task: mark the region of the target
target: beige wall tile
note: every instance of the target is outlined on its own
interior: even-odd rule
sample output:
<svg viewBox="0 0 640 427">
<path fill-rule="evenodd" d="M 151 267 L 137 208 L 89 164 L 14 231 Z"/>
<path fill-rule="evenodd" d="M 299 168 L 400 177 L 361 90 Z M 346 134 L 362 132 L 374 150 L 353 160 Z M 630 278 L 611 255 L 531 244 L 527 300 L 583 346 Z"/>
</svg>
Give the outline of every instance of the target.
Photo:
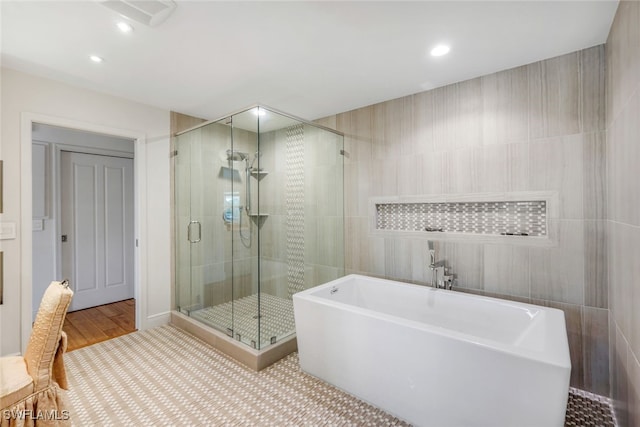
<svg viewBox="0 0 640 427">
<path fill-rule="evenodd" d="M 584 262 L 585 271 L 584 275 L 585 279 L 585 305 L 591 307 L 608 308 L 608 246 L 606 229 L 607 225 L 604 221 L 598 220 L 588 220 L 584 222 Z"/>
<path fill-rule="evenodd" d="M 560 220 L 558 226 L 559 234 L 557 247 L 547 248 L 530 248 L 530 272 L 531 294 L 532 298 L 536 298 L 582 305 L 584 301 L 584 230 L 582 221 Z"/>
<path fill-rule="evenodd" d="M 316 216 L 335 216 L 338 203 L 338 198 L 342 196 L 341 188 L 338 187 L 338 184 L 342 184 L 342 175 L 337 173 L 335 166 L 329 166 L 315 167 L 311 166 L 305 166 L 305 169 L 315 169 L 315 179 L 309 181 L 309 185 L 313 190 L 307 193 L 305 189 L 305 201 L 309 201 L 314 200 L 317 207 Z"/>
<path fill-rule="evenodd" d="M 610 286 L 609 297 L 609 303 L 615 320 L 622 333 L 632 342 L 632 330 L 637 330 L 637 324 L 631 323 L 638 306 L 634 304 L 637 292 L 635 290 L 640 282 L 640 265 L 637 261 L 640 255 L 640 240 L 638 228 L 618 223 L 612 223 L 609 236 L 609 282 Z"/>
<path fill-rule="evenodd" d="M 447 153 L 441 151 L 422 154 L 417 156 L 417 174 L 415 178 L 417 182 L 416 194 L 422 195 L 433 194 L 442 194 L 448 178 L 448 173 L 446 169 L 445 159 L 449 159 Z"/>
<path fill-rule="evenodd" d="M 447 151 L 456 148 L 456 132 L 458 121 L 457 113 L 458 109 L 458 86 L 455 84 L 435 89 L 431 91 L 433 100 L 433 129 L 434 147 L 436 151 Z"/>
<path fill-rule="evenodd" d="M 527 67 L 523 66 L 481 77 L 483 104 L 483 144 L 521 143 L 528 140 L 529 123 L 528 78 Z"/>
<path fill-rule="evenodd" d="M 625 256 L 628 263 L 624 268 L 631 268 L 631 281 L 629 287 L 631 292 L 621 297 L 631 300 L 628 305 L 630 311 L 622 314 L 629 317 L 629 328 L 625 333 L 631 349 L 636 356 L 640 355 L 640 261 L 640 227 L 628 227 L 628 232 L 630 235 L 630 242 L 631 247 L 628 247 L 628 252 Z"/>
<path fill-rule="evenodd" d="M 408 142 L 404 143 L 402 139 L 404 137 L 411 139 L 411 103 L 404 98 L 397 99 L 374 105 L 372 117 L 373 141 L 373 158 L 379 160 L 387 160 L 398 156 L 407 151 L 406 144 L 411 144 Z M 407 107 L 408 116 L 404 114 Z"/>
<path fill-rule="evenodd" d="M 609 373 L 610 393 L 609 397 L 613 398 L 613 396 L 617 386 L 616 373 L 614 367 L 615 367 L 616 351 L 616 332 L 617 326 L 615 321 L 612 315 L 612 312 L 609 308 L 608 313 L 609 337 Z"/>
<path fill-rule="evenodd" d="M 314 123 L 333 129 L 337 129 L 337 115 L 333 115 L 315 120 Z"/>
<path fill-rule="evenodd" d="M 529 249 L 524 247 L 505 245 L 484 245 L 484 290 L 496 294 L 511 295 L 525 297 L 530 297 L 529 254 Z"/>
<path fill-rule="evenodd" d="M 600 45 L 587 49 L 585 49 L 579 52 L 580 75 L 580 85 L 581 105 L 580 116 L 581 124 L 580 128 L 581 132 L 588 132 L 599 131 L 605 128 L 605 122 L 606 118 L 605 113 L 606 102 L 605 95 L 605 60 L 604 45 Z"/>
<path fill-rule="evenodd" d="M 369 199 L 374 193 L 373 181 L 372 177 L 373 171 L 373 166 L 371 162 L 359 162 L 357 165 L 357 179 L 358 185 L 356 191 L 352 193 L 345 193 L 345 201 L 347 194 L 357 202 L 356 209 L 354 213 L 357 216 L 367 216 L 369 212 Z"/>
<path fill-rule="evenodd" d="M 629 377 L 628 392 L 629 423 L 630 426 L 636 426 L 640 425 L 640 364 L 637 357 L 633 352 L 629 352 L 627 356 L 627 365 Z"/>
<path fill-rule="evenodd" d="M 478 190 L 481 192 L 504 192 L 510 187 L 509 182 L 510 174 L 513 170 L 509 161 L 511 152 L 510 148 L 511 144 L 497 144 L 482 147 L 476 150 L 476 161 L 478 164 Z"/>
<path fill-rule="evenodd" d="M 464 148 L 481 146 L 483 135 L 483 105 L 482 82 L 481 78 L 478 78 L 457 83 L 458 89 L 457 94 L 458 98 L 457 105 L 457 110 L 455 116 L 456 124 L 454 144 L 455 148 Z"/>
<path fill-rule="evenodd" d="M 337 245 L 342 244 L 342 229 L 340 221 L 334 217 L 318 217 L 317 222 L 317 244 L 318 256 L 314 263 L 329 266 L 333 266 L 338 265 L 338 256 L 342 253 Z"/>
<path fill-rule="evenodd" d="M 613 121 L 608 132 L 609 140 L 607 146 L 608 178 L 609 200 L 608 198 L 610 219 L 633 225 L 640 226 L 640 180 L 636 179 L 638 164 L 640 164 L 640 122 L 640 89 L 629 99 L 627 105 L 620 113 L 618 119 Z"/>
<path fill-rule="evenodd" d="M 306 211 L 304 225 L 304 241 L 305 263 L 310 264 L 319 264 L 319 247 L 320 243 L 319 238 L 319 218 L 312 214 L 313 211 Z"/>
<path fill-rule="evenodd" d="M 558 191 L 560 202 L 560 219 L 583 219 L 583 163 L 584 135 L 578 134 L 564 137 L 558 137 L 540 140 L 530 144 L 530 163 L 529 167 L 530 181 L 533 190 L 549 190 Z"/>
<path fill-rule="evenodd" d="M 614 351 L 611 357 L 611 375 L 613 379 L 612 384 L 611 396 L 616 414 L 616 419 L 620 427 L 632 426 L 629 423 L 628 389 L 630 380 L 627 368 L 627 360 L 628 346 L 623 334 L 616 327 L 615 338 L 611 337 L 615 342 Z"/>
<path fill-rule="evenodd" d="M 530 165 L 530 150 L 529 143 L 516 143 L 508 145 L 508 155 L 507 159 L 508 177 L 507 185 L 508 187 L 508 191 L 525 191 L 531 189 L 532 187 L 530 183 L 530 173 L 529 169 Z"/>
<path fill-rule="evenodd" d="M 629 98 L 640 83 L 640 24 L 640 3 L 635 1 L 621 1 L 606 44 L 607 76 L 607 121 L 609 125 L 617 118 Z"/>
<path fill-rule="evenodd" d="M 385 277 L 385 255 L 386 239 L 374 237 L 370 237 L 367 242 L 369 251 L 369 262 L 368 267 L 365 271 L 369 272 L 375 276 L 380 277 Z"/>
<path fill-rule="evenodd" d="M 345 217 L 359 216 L 360 212 L 358 201 L 359 199 L 358 195 L 360 191 L 359 189 L 368 181 L 364 180 L 362 185 L 360 182 L 358 174 L 359 174 L 359 167 L 360 163 L 355 162 L 351 162 L 344 165 L 344 201 Z"/>
<path fill-rule="evenodd" d="M 426 153 L 430 153 L 434 151 L 434 115 L 433 94 L 432 90 L 416 94 L 411 97 L 413 104 L 412 110 L 413 116 L 412 126 L 413 130 L 413 135 L 415 142 L 415 154 Z"/>
<path fill-rule="evenodd" d="M 364 161 L 369 162 L 372 160 L 372 149 L 373 145 L 372 136 L 372 117 L 373 107 L 366 107 L 360 109 L 344 113 L 337 115 L 336 122 L 337 130 L 344 133 L 344 148 L 346 152 L 345 159 L 345 164 L 352 162 Z"/>
<path fill-rule="evenodd" d="M 608 310 L 588 307 L 583 307 L 583 326 L 584 339 L 583 343 L 584 351 L 584 384 L 585 388 L 599 395 L 610 396 L 609 371 L 609 337 Z"/>
<path fill-rule="evenodd" d="M 577 78 L 579 71 L 579 54 L 575 52 L 528 65 L 528 73 L 530 112 L 530 138 L 543 138 L 561 135 L 569 135 L 578 133 L 580 129 L 579 119 L 580 115 L 580 84 Z"/>
<path fill-rule="evenodd" d="M 421 169 L 423 165 L 421 157 L 414 154 L 410 155 L 403 155 L 398 158 L 398 168 L 397 172 L 398 190 L 397 194 L 401 196 L 418 195 L 418 187 L 420 183 L 418 177 L 422 176 L 423 172 Z"/>
<path fill-rule="evenodd" d="M 398 164 L 397 157 L 393 159 L 383 160 L 376 160 L 371 163 L 371 196 L 394 196 L 398 194 Z"/>
<path fill-rule="evenodd" d="M 584 134 L 583 153 L 583 210 L 585 219 L 604 219 L 606 216 L 606 180 L 607 176 L 606 159 L 606 135 L 604 131 L 590 133 Z"/>
<path fill-rule="evenodd" d="M 445 180 L 445 193 L 475 193 L 480 191 L 479 171 L 481 166 L 478 159 L 483 151 L 473 148 L 465 148 L 446 152 L 445 155 L 445 169 L 447 173 Z"/>
<path fill-rule="evenodd" d="M 412 245 L 410 240 L 397 238 L 399 239 L 387 239 L 385 248 L 386 266 L 386 277 L 399 280 L 411 280 L 413 271 L 412 268 Z"/>
<path fill-rule="evenodd" d="M 345 234 L 345 268 L 356 271 L 367 271 L 369 267 L 369 246 L 367 243 L 367 219 L 360 217 L 347 217 L 344 224 Z"/>
<path fill-rule="evenodd" d="M 416 283 L 425 284 L 430 283 L 430 271 L 428 267 L 430 263 L 430 259 L 428 251 L 428 240 L 410 240 L 411 249 L 410 251 L 412 272 L 411 277 L 411 281 Z"/>
<path fill-rule="evenodd" d="M 438 260 L 445 261 L 446 265 L 454 276 L 454 281 L 453 286 L 471 289 L 484 289 L 484 245 L 473 243 L 463 243 L 437 242 Z"/>
</svg>

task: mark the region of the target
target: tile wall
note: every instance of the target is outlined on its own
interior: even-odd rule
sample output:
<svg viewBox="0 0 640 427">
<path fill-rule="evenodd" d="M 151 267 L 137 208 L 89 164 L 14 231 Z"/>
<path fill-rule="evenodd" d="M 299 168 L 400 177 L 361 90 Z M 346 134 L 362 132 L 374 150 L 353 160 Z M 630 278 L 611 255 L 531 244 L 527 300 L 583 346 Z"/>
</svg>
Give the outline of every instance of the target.
<svg viewBox="0 0 640 427">
<path fill-rule="evenodd" d="M 441 195 L 469 193 L 527 191 L 557 191 L 559 195 L 559 213 L 548 225 L 557 232 L 558 246 L 549 248 L 470 242 L 437 242 L 439 258 L 445 260 L 455 275 L 455 286 L 460 290 L 509 298 L 559 308 L 565 311 L 573 366 L 571 385 L 603 395 L 609 395 L 609 356 L 608 295 L 605 235 L 605 50 L 603 45 L 321 119 L 320 123 L 345 133 L 345 262 L 347 273 L 359 273 L 419 283 L 427 283 L 427 239 L 374 237 L 369 230 L 369 198 L 385 196 Z"/>
<path fill-rule="evenodd" d="M 260 134 L 261 153 L 260 167 L 269 171 L 269 175 L 260 181 L 259 194 L 261 211 L 269 214 L 260 229 L 261 289 L 270 294 L 284 298 L 289 298 L 292 290 L 300 286 L 307 288 L 329 281 L 341 276 L 344 270 L 343 237 L 342 159 L 339 152 L 342 147 L 339 137 L 332 133 L 305 124 L 299 129 L 303 138 L 303 150 L 295 155 L 291 151 L 287 128 Z M 300 255 L 304 265 L 298 266 L 298 277 L 294 280 L 291 261 L 296 260 Z M 297 211 L 296 215 L 303 214 L 303 218 L 293 218 L 292 213 L 303 207 L 303 212 Z M 300 180 L 297 184 L 291 180 L 296 177 Z M 302 281 L 294 286 L 293 281 Z"/>
<path fill-rule="evenodd" d="M 609 262 L 610 352 L 611 393 L 619 426 L 640 426 L 640 194 L 640 177 L 638 173 L 640 162 L 640 1 L 621 1 L 606 44 L 607 90 L 607 110 L 606 119 L 608 143 L 606 153 L 608 177 L 608 185 L 606 234 L 609 246 Z"/>
</svg>

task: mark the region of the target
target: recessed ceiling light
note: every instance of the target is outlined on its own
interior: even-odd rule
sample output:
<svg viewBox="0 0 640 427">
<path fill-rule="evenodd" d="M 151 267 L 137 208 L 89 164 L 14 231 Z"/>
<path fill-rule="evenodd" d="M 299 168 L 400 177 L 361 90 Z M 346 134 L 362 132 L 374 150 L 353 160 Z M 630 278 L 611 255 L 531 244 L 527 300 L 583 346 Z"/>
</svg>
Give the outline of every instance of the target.
<svg viewBox="0 0 640 427">
<path fill-rule="evenodd" d="M 101 63 L 105 60 L 101 57 L 96 55 L 90 55 L 89 57 L 91 61 L 95 62 L 96 63 Z"/>
<path fill-rule="evenodd" d="M 123 21 L 121 21 L 117 23 L 117 27 L 119 28 L 121 32 L 125 33 L 129 33 L 133 31 L 133 27 L 128 23 Z"/>
<path fill-rule="evenodd" d="M 430 53 L 433 56 L 441 56 L 445 55 L 450 52 L 450 47 L 446 45 L 438 45 L 432 49 Z"/>
</svg>

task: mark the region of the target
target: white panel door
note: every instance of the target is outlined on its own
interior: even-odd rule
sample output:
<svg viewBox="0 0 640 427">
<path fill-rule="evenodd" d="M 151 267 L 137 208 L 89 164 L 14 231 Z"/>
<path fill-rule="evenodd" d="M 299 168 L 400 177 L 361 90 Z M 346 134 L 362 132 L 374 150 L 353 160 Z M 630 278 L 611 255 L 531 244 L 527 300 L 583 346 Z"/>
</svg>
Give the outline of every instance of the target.
<svg viewBox="0 0 640 427">
<path fill-rule="evenodd" d="M 61 152 L 61 233 L 62 245 L 61 260 L 63 277 L 68 278 L 75 293 L 69 311 L 78 310 L 134 297 L 134 260 L 133 159 L 68 152 Z"/>
</svg>

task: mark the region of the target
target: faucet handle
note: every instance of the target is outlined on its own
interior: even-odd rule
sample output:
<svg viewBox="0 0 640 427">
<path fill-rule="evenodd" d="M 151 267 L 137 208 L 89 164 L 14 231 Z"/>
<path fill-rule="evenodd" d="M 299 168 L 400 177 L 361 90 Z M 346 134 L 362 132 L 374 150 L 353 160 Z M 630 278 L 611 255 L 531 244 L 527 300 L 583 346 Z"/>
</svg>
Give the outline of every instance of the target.
<svg viewBox="0 0 640 427">
<path fill-rule="evenodd" d="M 452 274 L 445 274 L 443 277 L 444 286 L 442 286 L 446 289 L 451 290 L 452 288 L 453 278 L 454 278 Z"/>
</svg>

